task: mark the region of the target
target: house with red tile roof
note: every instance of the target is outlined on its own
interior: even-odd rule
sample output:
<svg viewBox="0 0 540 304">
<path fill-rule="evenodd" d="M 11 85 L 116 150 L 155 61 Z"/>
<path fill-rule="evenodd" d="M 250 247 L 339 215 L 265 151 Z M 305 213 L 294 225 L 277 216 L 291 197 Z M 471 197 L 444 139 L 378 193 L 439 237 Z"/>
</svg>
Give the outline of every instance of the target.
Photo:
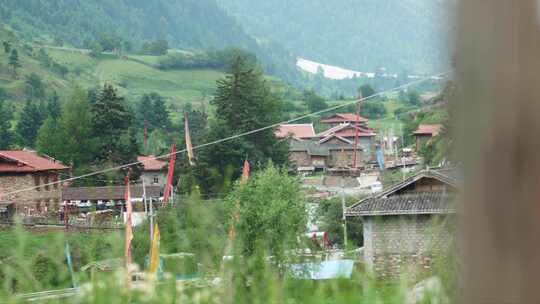
<svg viewBox="0 0 540 304">
<path fill-rule="evenodd" d="M 17 213 L 29 215 L 38 214 L 43 214 L 60 211 L 61 205 L 61 193 L 62 185 L 58 182 L 61 178 L 63 173 L 66 177 L 70 168 L 55 159 L 37 154 L 35 151 L 25 150 L 12 150 L 8 151 L 0 151 L 0 202 L 8 202 L 14 204 Z"/>
<path fill-rule="evenodd" d="M 363 125 L 363 126 L 367 126 L 368 119 L 353 113 L 339 113 L 333 115 L 329 117 L 326 117 L 321 119 L 321 123 L 330 125 L 332 127 L 342 124 L 347 124 L 347 123 Z"/>
<path fill-rule="evenodd" d="M 313 124 L 282 124 L 276 129 L 275 133 L 276 137 L 281 139 L 290 137 L 297 140 L 308 139 L 314 137 L 315 135 Z"/>
<path fill-rule="evenodd" d="M 442 130 L 443 126 L 442 124 L 421 124 L 416 131 L 413 132 L 416 142 L 416 149 L 417 151 L 427 142 L 434 137 L 438 136 Z"/>
<path fill-rule="evenodd" d="M 168 166 L 168 162 L 162 160 L 156 159 L 156 157 L 152 155 L 147 156 L 138 156 L 138 161 L 142 163 L 143 168 L 140 179 L 146 186 L 158 186 L 162 188 L 165 186 L 167 175 Z"/>
</svg>

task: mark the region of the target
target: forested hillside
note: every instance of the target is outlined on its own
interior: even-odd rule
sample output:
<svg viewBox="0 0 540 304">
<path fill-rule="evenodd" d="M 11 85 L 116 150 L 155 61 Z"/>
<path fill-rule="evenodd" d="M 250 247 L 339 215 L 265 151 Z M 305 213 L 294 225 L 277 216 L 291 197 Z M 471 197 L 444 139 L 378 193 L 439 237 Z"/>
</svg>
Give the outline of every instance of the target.
<svg viewBox="0 0 540 304">
<path fill-rule="evenodd" d="M 165 41 L 170 47 L 185 49 L 203 49 L 232 47 L 243 48 L 255 53 L 260 58 L 268 72 L 290 81 L 298 80 L 300 76 L 295 70 L 295 57 L 276 44 L 258 42 L 244 31 L 242 27 L 234 18 L 230 17 L 212 0 L 95 0 L 91 1 L 77 0 L 66 1 L 58 0 L 0 0 L 0 19 L 14 30 L 18 36 L 28 41 L 51 43 L 61 46 L 65 44 L 88 49 L 98 48 L 105 51 L 116 49 L 128 52 L 140 51 L 146 42 Z"/>
<path fill-rule="evenodd" d="M 127 42 L 139 44 L 147 40 L 166 39 L 178 47 L 199 48 L 234 46 L 254 47 L 255 41 L 246 34 L 235 20 L 230 18 L 211 0 L 94 0 L 90 1 L 78 0 L 65 1 L 57 0 L 5 0 L 0 2 L 0 14 L 3 20 L 27 38 L 57 38 L 73 44 L 78 47 L 89 47 L 101 35 L 107 34 L 116 35 L 119 42 Z"/>
<path fill-rule="evenodd" d="M 451 16 L 453 1 L 419 0 L 299 0 L 295 1 L 279 0 L 254 1 L 249 0 L 219 0 L 220 4 L 240 22 L 252 34 L 261 39 L 270 39 L 282 44 L 299 56 L 325 63 L 362 71 L 373 71 L 379 67 L 385 67 L 393 73 L 407 72 L 412 73 L 435 72 L 445 68 L 448 62 L 447 49 L 443 43 L 449 30 L 448 21 Z"/>
</svg>

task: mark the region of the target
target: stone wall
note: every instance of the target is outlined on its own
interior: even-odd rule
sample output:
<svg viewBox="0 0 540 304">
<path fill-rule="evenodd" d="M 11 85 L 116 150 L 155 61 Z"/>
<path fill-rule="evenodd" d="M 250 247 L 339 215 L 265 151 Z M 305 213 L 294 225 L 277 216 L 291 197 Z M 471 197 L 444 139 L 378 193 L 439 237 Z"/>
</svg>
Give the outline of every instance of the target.
<svg viewBox="0 0 540 304">
<path fill-rule="evenodd" d="M 450 243 L 453 237 L 448 228 L 441 224 L 435 224 L 434 217 L 429 215 L 413 215 L 409 216 L 400 216 L 368 217 L 364 218 L 364 255 L 367 267 L 372 270 L 377 277 L 384 278 L 397 278 L 401 275 L 415 276 L 418 272 L 426 271 L 432 268 L 434 260 L 448 253 Z"/>
<path fill-rule="evenodd" d="M 6 174 L 0 175 L 0 193 L 7 193 L 18 190 L 32 188 L 38 186 L 38 188 L 22 192 L 16 193 L 12 195 L 0 198 L 3 201 L 15 202 L 16 213 L 28 215 L 41 214 L 60 211 L 61 205 L 61 192 L 62 186 L 58 184 L 49 186 L 44 186 L 44 184 L 50 183 L 58 180 L 58 174 L 54 172 L 38 172 L 40 173 L 17 174 Z"/>
<path fill-rule="evenodd" d="M 146 171 L 141 174 L 140 180 L 144 181 L 145 186 L 160 186 L 162 190 L 165 186 L 167 177 L 167 173 L 164 171 Z"/>
</svg>

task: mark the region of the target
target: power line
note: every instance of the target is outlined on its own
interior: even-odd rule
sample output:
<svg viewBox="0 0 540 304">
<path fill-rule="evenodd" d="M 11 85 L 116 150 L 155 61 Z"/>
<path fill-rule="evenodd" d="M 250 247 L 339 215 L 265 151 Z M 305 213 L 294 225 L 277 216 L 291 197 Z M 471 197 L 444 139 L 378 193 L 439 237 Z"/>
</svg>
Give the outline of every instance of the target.
<svg viewBox="0 0 540 304">
<path fill-rule="evenodd" d="M 450 70 L 442 73 L 422 78 L 412 82 L 395 87 L 391 89 L 376 93 L 372 95 L 348 102 L 322 110 L 306 114 L 289 120 L 276 123 L 263 127 L 231 136 L 211 142 L 199 145 L 192 148 L 194 150 L 202 149 L 209 146 L 218 144 L 229 141 L 277 127 L 282 124 L 288 124 L 310 117 L 315 116 L 354 104 L 378 97 L 388 93 L 394 92 L 431 80 L 435 77 L 441 77 L 450 73 Z M 144 163 L 140 161 L 134 162 L 102 170 L 93 172 L 70 178 L 33 187 L 25 188 L 6 193 L 2 196 L 7 196 L 36 189 L 44 186 L 48 186 L 72 181 L 110 172 L 119 170 Z M 172 153 L 156 156 L 155 159 L 163 159 L 178 154 L 186 152 L 188 149 L 182 149 Z"/>
</svg>

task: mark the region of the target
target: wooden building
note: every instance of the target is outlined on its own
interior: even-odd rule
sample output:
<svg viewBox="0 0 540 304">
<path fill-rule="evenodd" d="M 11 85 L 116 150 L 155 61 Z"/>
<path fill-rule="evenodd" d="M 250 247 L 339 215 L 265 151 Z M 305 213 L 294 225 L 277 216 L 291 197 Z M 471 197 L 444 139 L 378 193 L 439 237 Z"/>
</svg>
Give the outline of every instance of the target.
<svg viewBox="0 0 540 304">
<path fill-rule="evenodd" d="M 7 203 L 13 203 L 17 213 L 25 215 L 34 215 L 60 211 L 61 205 L 61 190 L 62 186 L 58 182 L 63 174 L 67 177 L 69 168 L 58 161 L 46 156 L 40 156 L 36 152 L 28 150 L 15 150 L 11 151 L 0 151 L 0 201 Z"/>
<path fill-rule="evenodd" d="M 321 119 L 321 123 L 329 125 L 330 127 L 334 127 L 343 124 L 357 124 L 361 126 L 367 126 L 368 119 L 353 113 L 339 113 L 333 115 L 329 117 L 326 117 Z"/>
<path fill-rule="evenodd" d="M 347 209 L 346 217 L 360 217 L 363 222 L 364 252 L 364 259 L 367 266 L 377 277 L 396 278 L 403 274 L 413 276 L 422 271 L 429 270 L 433 265 L 434 260 L 447 254 L 453 237 L 448 216 L 455 213 L 454 198 L 458 188 L 456 170 L 425 170 L 406 180 L 380 193 L 362 200 Z"/>
<path fill-rule="evenodd" d="M 355 169 L 365 167 L 367 164 L 375 161 L 375 134 L 373 130 L 366 127 L 360 127 L 347 123 L 332 128 L 328 130 L 315 135 L 305 140 L 295 140 L 290 142 L 289 157 L 292 164 L 300 171 L 325 171 L 329 169 L 344 168 Z M 358 135 L 358 141 L 355 148 L 355 139 Z M 354 155 L 356 152 L 356 165 L 354 162 Z"/>
<path fill-rule="evenodd" d="M 415 137 L 416 145 L 416 150 L 419 151 L 422 146 L 427 142 L 433 138 L 439 135 L 443 127 L 441 124 L 421 124 L 415 132 L 413 133 Z"/>
</svg>

